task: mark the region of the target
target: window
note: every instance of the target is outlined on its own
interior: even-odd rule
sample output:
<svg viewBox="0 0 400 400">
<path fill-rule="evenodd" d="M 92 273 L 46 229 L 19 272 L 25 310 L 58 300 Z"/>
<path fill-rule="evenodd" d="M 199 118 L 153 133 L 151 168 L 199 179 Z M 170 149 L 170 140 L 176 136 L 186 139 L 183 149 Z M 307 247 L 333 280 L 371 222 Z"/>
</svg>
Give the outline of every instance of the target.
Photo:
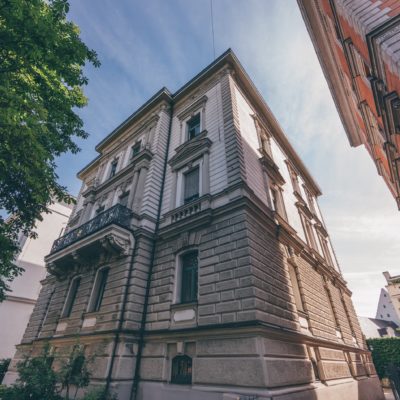
<svg viewBox="0 0 400 400">
<path fill-rule="evenodd" d="M 308 245 L 314 249 L 316 249 L 317 248 L 314 235 L 312 224 L 306 217 L 302 217 L 305 233 L 305 234 Z"/>
<path fill-rule="evenodd" d="M 200 113 L 199 113 L 195 115 L 188 120 L 187 125 L 188 138 L 189 140 L 194 138 L 198 136 L 200 133 Z"/>
<path fill-rule="evenodd" d="M 99 270 L 96 277 L 88 309 L 88 312 L 94 312 L 99 311 L 103 298 L 107 282 L 109 272 L 109 268 L 104 268 Z"/>
<path fill-rule="evenodd" d="M 298 193 L 299 195 L 300 193 L 300 188 L 297 174 L 294 170 L 292 166 L 290 165 L 288 161 L 286 161 L 287 163 L 289 173 L 290 177 L 292 183 L 293 191 Z"/>
<path fill-rule="evenodd" d="M 118 158 L 114 160 L 111 164 L 111 166 L 109 178 L 113 178 L 111 177 L 115 176 L 117 170 L 118 162 Z"/>
<path fill-rule="evenodd" d="M 139 141 L 135 143 L 131 148 L 131 157 L 129 158 L 132 158 L 140 152 L 141 148 L 141 141 Z"/>
<path fill-rule="evenodd" d="M 327 240 L 326 238 L 321 236 L 322 235 L 318 235 L 324 257 L 328 264 L 332 266 L 333 265 Z"/>
<path fill-rule="evenodd" d="M 300 311 L 304 312 L 304 309 L 300 291 L 298 281 L 297 274 L 295 268 L 292 264 L 288 263 L 289 265 L 289 273 L 293 291 L 296 306 L 298 311 Z"/>
<path fill-rule="evenodd" d="M 70 316 L 75 300 L 79 287 L 81 278 L 79 277 L 75 277 L 71 282 L 70 286 L 64 306 L 64 308 L 61 316 L 62 318 L 66 318 Z"/>
<path fill-rule="evenodd" d="M 181 303 L 186 303 L 190 302 L 197 301 L 198 283 L 198 252 L 191 252 L 181 256 L 181 274 L 180 295 L 180 299 Z"/>
<path fill-rule="evenodd" d="M 184 202 L 185 204 L 190 202 L 199 198 L 199 167 L 197 166 L 184 174 Z"/>
<path fill-rule="evenodd" d="M 387 317 L 390 317 L 390 315 L 391 314 L 387 313 Z"/>
<path fill-rule="evenodd" d="M 312 195 L 308 189 L 304 186 L 304 191 L 305 191 L 309 208 L 310 209 L 312 213 L 316 214 L 315 203 L 314 204 L 314 199 Z"/>
<path fill-rule="evenodd" d="M 119 197 L 119 204 L 120 204 L 126 207 L 128 202 L 129 194 L 130 192 L 128 191 L 126 191 L 122 193 Z"/>
<path fill-rule="evenodd" d="M 280 188 L 276 186 L 270 186 L 272 204 L 274 209 L 281 217 L 286 218 L 286 213 L 284 205 L 282 193 Z"/>
<path fill-rule="evenodd" d="M 386 305 L 383 305 L 383 308 L 386 308 Z"/>
<path fill-rule="evenodd" d="M 189 356 L 185 355 L 180 355 L 176 356 L 172 359 L 172 364 L 171 383 L 178 384 L 192 384 L 192 360 Z"/>
</svg>

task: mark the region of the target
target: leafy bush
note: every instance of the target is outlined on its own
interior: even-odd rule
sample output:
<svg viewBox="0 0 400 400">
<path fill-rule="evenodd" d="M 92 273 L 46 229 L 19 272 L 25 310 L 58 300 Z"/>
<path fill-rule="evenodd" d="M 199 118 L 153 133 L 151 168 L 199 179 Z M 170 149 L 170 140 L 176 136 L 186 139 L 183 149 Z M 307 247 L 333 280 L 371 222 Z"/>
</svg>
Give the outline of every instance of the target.
<svg viewBox="0 0 400 400">
<path fill-rule="evenodd" d="M 0 400 L 68 400 L 76 398 L 79 389 L 85 388 L 89 385 L 90 379 L 89 364 L 93 362 L 93 358 L 88 360 L 85 355 L 84 348 L 79 345 L 75 345 L 69 355 L 65 358 L 58 361 L 60 367 L 56 370 L 52 368 L 54 360 L 54 356 L 50 350 L 50 346 L 46 345 L 39 356 L 25 359 L 17 365 L 17 369 L 19 377 L 16 383 L 12 386 L 8 387 L 0 386 Z M 116 397 L 106 393 L 105 388 L 101 387 L 87 393 L 83 399 L 86 400 L 116 400 Z M 70 393 L 73 388 L 74 392 L 72 398 Z"/>
<path fill-rule="evenodd" d="M 377 372 L 380 378 L 388 378 L 388 367 L 392 365 L 395 366 L 400 367 L 400 338 L 386 338 L 368 339 L 367 342 L 368 345 L 371 350 L 374 364 Z"/>
</svg>

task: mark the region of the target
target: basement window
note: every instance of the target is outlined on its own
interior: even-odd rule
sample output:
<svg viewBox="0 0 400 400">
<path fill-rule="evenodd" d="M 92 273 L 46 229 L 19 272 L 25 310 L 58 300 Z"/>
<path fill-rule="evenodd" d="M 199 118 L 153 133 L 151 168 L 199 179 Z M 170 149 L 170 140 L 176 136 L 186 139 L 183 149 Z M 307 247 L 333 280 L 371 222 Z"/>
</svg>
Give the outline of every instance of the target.
<svg viewBox="0 0 400 400">
<path fill-rule="evenodd" d="M 187 385 L 192 383 L 192 360 L 189 356 L 185 355 L 177 355 L 172 360 L 172 366 L 171 383 L 178 384 L 185 384 Z"/>
</svg>

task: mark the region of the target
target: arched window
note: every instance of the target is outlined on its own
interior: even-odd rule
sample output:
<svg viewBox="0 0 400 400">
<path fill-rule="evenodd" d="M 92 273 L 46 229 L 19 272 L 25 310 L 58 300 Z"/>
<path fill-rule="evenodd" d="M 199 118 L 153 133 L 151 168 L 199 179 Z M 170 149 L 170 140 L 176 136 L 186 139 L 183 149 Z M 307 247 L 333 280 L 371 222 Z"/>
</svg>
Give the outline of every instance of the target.
<svg viewBox="0 0 400 400">
<path fill-rule="evenodd" d="M 171 383 L 178 384 L 192 384 L 192 360 L 189 356 L 185 355 L 177 355 L 172 360 L 172 366 Z"/>
</svg>

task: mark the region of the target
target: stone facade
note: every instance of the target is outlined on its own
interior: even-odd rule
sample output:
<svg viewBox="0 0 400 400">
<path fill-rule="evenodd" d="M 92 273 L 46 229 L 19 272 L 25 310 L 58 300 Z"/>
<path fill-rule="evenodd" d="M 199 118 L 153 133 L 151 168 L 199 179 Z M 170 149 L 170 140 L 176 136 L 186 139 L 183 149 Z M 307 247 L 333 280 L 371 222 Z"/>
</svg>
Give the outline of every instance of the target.
<svg viewBox="0 0 400 400">
<path fill-rule="evenodd" d="M 400 68 L 400 3 L 396 0 L 297 0 L 333 97 L 351 146 L 364 146 L 375 163 L 379 175 L 381 175 L 400 208 Z"/>
<path fill-rule="evenodd" d="M 281 399 L 381 399 L 383 395 L 351 301 L 351 295 L 341 275 L 316 199 L 322 193 L 294 150 L 232 51 L 229 50 L 174 94 L 161 90 L 97 146 L 100 156 L 79 173 L 83 186 L 66 235 L 55 242 L 47 261 L 50 272 L 12 366 L 25 354 L 39 349 L 46 340 L 51 342 L 56 358 L 79 339 L 89 353 L 97 355 L 92 384 L 105 384 L 118 393 L 120 399 Z"/>
</svg>

